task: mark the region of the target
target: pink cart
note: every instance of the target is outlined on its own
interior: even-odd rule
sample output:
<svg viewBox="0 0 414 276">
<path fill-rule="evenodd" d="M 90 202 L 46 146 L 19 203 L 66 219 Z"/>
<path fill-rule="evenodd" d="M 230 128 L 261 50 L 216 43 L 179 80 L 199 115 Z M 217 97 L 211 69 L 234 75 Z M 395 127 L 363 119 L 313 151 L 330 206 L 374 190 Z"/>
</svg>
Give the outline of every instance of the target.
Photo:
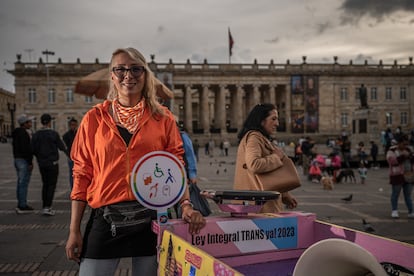
<svg viewBox="0 0 414 276">
<path fill-rule="evenodd" d="M 230 191 L 216 191 L 213 196 L 220 209 L 230 213 L 229 217 L 206 217 L 207 224 L 198 235 L 189 235 L 188 226 L 181 220 L 171 220 L 166 224 L 153 224 L 154 231 L 159 234 L 160 252 L 159 275 L 293 275 L 297 276 L 310 275 L 414 275 L 414 249 L 413 245 L 316 220 L 315 214 L 299 212 L 285 212 L 278 214 L 256 214 L 265 201 L 277 198 L 280 194 L 272 192 Z"/>
</svg>

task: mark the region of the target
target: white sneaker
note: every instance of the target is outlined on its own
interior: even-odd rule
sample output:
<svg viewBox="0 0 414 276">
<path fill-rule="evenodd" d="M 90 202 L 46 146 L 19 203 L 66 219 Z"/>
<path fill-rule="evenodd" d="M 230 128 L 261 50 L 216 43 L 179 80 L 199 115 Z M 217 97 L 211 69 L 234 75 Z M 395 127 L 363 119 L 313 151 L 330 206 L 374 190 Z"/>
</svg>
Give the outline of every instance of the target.
<svg viewBox="0 0 414 276">
<path fill-rule="evenodd" d="M 391 217 L 394 218 L 399 218 L 399 215 L 397 210 L 393 210 L 391 214 Z"/>
<path fill-rule="evenodd" d="M 50 208 L 43 208 L 42 213 L 43 215 L 48 216 L 54 216 L 55 214 L 55 210 L 53 210 Z"/>
<path fill-rule="evenodd" d="M 408 218 L 414 218 L 414 212 L 408 214 Z"/>
</svg>

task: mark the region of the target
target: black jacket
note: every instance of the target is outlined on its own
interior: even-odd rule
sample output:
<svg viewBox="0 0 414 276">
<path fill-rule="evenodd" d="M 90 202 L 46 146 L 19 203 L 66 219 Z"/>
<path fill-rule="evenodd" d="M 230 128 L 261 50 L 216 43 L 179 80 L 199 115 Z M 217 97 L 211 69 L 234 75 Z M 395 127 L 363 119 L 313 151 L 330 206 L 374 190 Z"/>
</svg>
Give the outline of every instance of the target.
<svg viewBox="0 0 414 276">
<path fill-rule="evenodd" d="M 59 159 L 58 149 L 64 152 L 68 155 L 66 148 L 58 133 L 52 129 L 46 128 L 45 129 L 41 129 L 34 133 L 32 139 L 32 146 L 34 155 L 35 155 L 39 165 L 39 167 L 45 167 L 55 165 Z"/>
<path fill-rule="evenodd" d="M 68 153 L 70 154 L 72 145 L 75 137 L 76 135 L 76 131 L 70 130 L 68 130 L 63 136 L 63 140 L 66 145 Z"/>
<path fill-rule="evenodd" d="M 33 154 L 31 146 L 30 136 L 26 129 L 22 127 L 17 127 L 12 133 L 12 137 L 13 155 L 15 159 L 18 158 L 25 159 L 31 166 L 33 158 Z"/>
</svg>

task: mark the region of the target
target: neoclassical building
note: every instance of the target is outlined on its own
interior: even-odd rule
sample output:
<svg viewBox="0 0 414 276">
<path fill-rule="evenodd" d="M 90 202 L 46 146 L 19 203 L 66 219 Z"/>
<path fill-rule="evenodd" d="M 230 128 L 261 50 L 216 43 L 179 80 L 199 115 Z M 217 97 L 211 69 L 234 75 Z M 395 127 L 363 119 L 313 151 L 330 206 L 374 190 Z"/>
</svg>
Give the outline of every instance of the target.
<svg viewBox="0 0 414 276">
<path fill-rule="evenodd" d="M 206 60 L 202 63 L 176 63 L 171 60 L 167 63 L 158 63 L 152 54 L 149 65 L 158 78 L 174 91 L 174 99 L 167 103 L 179 118 L 180 122 L 191 134 L 202 142 L 212 138 L 217 140 L 227 138 L 234 140 L 246 116 L 254 105 L 266 102 L 274 103 L 278 108 L 280 120 L 279 135 L 280 139 L 293 140 L 305 135 L 323 139 L 338 136 L 343 130 L 351 134 L 362 130 L 360 125 L 355 123 L 356 113 L 360 108 L 359 90 L 362 84 L 366 87 L 368 104 L 371 115 L 365 124 L 371 124 L 370 130 L 378 133 L 387 128 L 395 129 L 398 125 L 407 132 L 414 127 L 413 109 L 414 99 L 414 65 L 411 57 L 407 59 L 407 64 L 385 64 L 381 61 L 377 64 L 355 64 L 351 61 L 347 64 L 340 64 L 335 56 L 330 64 L 308 64 L 304 56 L 301 64 L 292 64 L 288 61 L 283 64 L 275 64 L 272 59 L 269 64 L 259 64 L 255 61 L 251 64 L 211 64 Z M 42 113 L 47 112 L 54 116 L 53 127 L 61 134 L 67 130 L 67 121 L 72 117 L 80 119 L 87 110 L 102 100 L 95 97 L 76 94 L 74 88 L 79 79 L 93 72 L 108 66 L 96 60 L 95 63 L 82 63 L 79 59 L 74 63 L 64 63 L 58 58 L 58 62 L 45 64 L 42 60 L 32 63 L 22 61 L 18 54 L 14 69 L 7 71 L 15 77 L 16 103 L 16 114 L 24 113 L 35 116 L 38 121 Z M 39 124 L 35 121 L 34 128 L 38 128 Z M 377 134 L 373 132 L 374 140 Z"/>
<path fill-rule="evenodd" d="M 7 138 L 5 137 L 10 137 L 13 130 L 17 125 L 15 125 L 16 118 L 15 113 L 16 109 L 15 100 L 15 94 L 11 92 L 4 89 L 0 88 L 0 137 Z"/>
</svg>

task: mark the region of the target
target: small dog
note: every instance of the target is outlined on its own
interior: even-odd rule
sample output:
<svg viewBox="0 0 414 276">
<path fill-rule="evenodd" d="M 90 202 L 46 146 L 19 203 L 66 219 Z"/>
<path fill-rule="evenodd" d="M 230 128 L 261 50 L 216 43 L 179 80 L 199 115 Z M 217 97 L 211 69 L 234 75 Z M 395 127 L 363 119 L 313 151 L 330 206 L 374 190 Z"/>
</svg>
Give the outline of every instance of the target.
<svg viewBox="0 0 414 276">
<path fill-rule="evenodd" d="M 325 190 L 333 190 L 334 186 L 333 184 L 333 180 L 332 177 L 328 176 L 323 176 L 320 181 L 322 183 L 324 191 Z"/>
<path fill-rule="evenodd" d="M 346 182 L 350 181 L 351 182 L 356 183 L 356 180 L 355 175 L 352 169 L 341 169 L 337 176 L 336 177 L 336 181 L 337 183 L 341 183 L 343 179 L 345 183 Z"/>
</svg>

